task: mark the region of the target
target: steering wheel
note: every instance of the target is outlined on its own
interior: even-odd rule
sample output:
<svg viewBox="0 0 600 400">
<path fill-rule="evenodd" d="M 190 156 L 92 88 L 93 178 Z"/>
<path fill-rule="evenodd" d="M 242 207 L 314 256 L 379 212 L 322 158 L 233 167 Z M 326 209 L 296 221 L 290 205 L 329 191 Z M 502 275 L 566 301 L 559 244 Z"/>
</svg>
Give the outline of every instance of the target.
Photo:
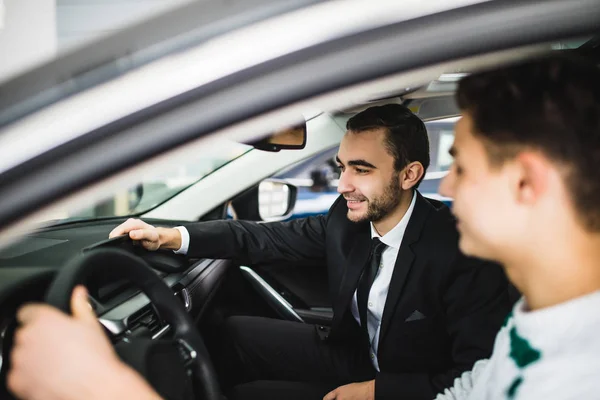
<svg viewBox="0 0 600 400">
<path fill-rule="evenodd" d="M 119 278 L 126 279 L 140 288 L 147 296 L 161 318 L 169 324 L 174 332 L 173 339 L 167 340 L 155 340 L 130 337 L 114 346 L 117 353 L 123 361 L 144 376 L 159 394 L 165 398 L 174 399 L 187 399 L 200 398 L 206 400 L 221 400 L 221 395 L 216 374 L 203 340 L 192 320 L 181 303 L 174 295 L 171 289 L 155 274 L 144 260 L 123 250 L 107 248 L 91 251 L 73 260 L 61 269 L 51 284 L 46 296 L 46 302 L 70 315 L 70 302 L 73 289 L 80 284 L 85 284 L 92 274 L 107 273 Z"/>
</svg>

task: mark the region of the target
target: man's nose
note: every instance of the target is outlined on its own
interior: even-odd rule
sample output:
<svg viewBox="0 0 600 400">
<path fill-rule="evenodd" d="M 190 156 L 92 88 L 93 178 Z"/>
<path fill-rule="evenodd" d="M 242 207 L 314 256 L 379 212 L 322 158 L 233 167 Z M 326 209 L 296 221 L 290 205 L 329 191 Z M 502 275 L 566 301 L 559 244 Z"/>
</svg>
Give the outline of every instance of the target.
<svg viewBox="0 0 600 400">
<path fill-rule="evenodd" d="M 439 186 L 438 190 L 439 194 L 445 197 L 454 197 L 454 175 L 452 171 L 450 170 L 447 175 L 443 178 Z"/>
<path fill-rule="evenodd" d="M 347 174 L 343 171 L 342 171 L 340 175 L 340 176 L 337 189 L 338 193 L 342 194 L 352 192 L 354 189 Z"/>
</svg>

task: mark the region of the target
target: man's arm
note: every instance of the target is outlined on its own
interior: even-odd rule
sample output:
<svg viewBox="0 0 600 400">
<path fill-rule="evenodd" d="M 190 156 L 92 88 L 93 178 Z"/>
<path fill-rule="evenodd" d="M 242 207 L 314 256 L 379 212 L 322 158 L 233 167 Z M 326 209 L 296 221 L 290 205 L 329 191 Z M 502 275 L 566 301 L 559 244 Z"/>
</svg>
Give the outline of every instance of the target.
<svg viewBox="0 0 600 400">
<path fill-rule="evenodd" d="M 476 361 L 472 370 L 464 372 L 461 376 L 456 378 L 452 387 L 445 389 L 443 393 L 439 393 L 434 400 L 467 400 L 476 382 L 482 379 L 483 373 L 490 360 L 487 359 Z M 349 384 L 337 388 L 326 395 L 322 400 L 373 400 L 375 397 L 375 380 Z"/>
<path fill-rule="evenodd" d="M 490 357 L 495 338 L 506 316 L 510 311 L 510 303 L 508 295 L 508 280 L 499 265 L 459 256 L 447 281 L 448 282 L 443 299 L 446 312 L 446 328 L 451 340 L 452 367 L 441 373 L 410 373 L 404 374 L 378 373 L 375 382 L 375 399 L 380 400 L 395 398 L 431 399 L 453 385 L 455 379 L 472 368 L 476 361 Z"/>
<path fill-rule="evenodd" d="M 239 262 L 252 264 L 264 262 L 323 262 L 326 256 L 325 247 L 327 216 L 315 216 L 284 222 L 262 223 L 243 221 L 215 221 L 186 225 L 190 236 L 188 255 L 192 257 L 200 257 L 234 259 Z"/>
<path fill-rule="evenodd" d="M 191 257 L 204 258 L 233 259 L 242 263 L 253 263 L 284 261 L 289 263 L 298 262 L 323 262 L 325 258 L 325 240 L 327 217 L 321 215 L 284 222 L 262 223 L 243 221 L 223 220 L 193 223 L 183 226 L 189 234 L 189 241 L 187 255 Z M 182 243 L 182 237 L 179 229 L 155 227 L 137 219 L 130 219 L 114 229 L 108 237 L 114 237 L 126 234 L 145 248 L 152 251 L 160 249 L 171 250 L 180 250 Z"/>
<path fill-rule="evenodd" d="M 483 372 L 490 361 L 487 359 L 476 361 L 472 370 L 464 372 L 461 376 L 456 378 L 452 387 L 446 388 L 443 392 L 438 394 L 434 400 L 467 400 L 476 383 L 484 376 Z"/>
<path fill-rule="evenodd" d="M 485 379 L 483 374 L 489 362 L 488 358 L 476 362 L 472 370 L 464 372 L 461 376 L 456 378 L 452 387 L 447 388 L 436 396 L 434 400 L 467 400 L 476 383 L 481 379 Z M 370 381 L 353 383 L 341 386 L 330 392 L 322 400 L 375 400 L 375 380 Z"/>
<path fill-rule="evenodd" d="M 191 223 L 184 226 L 190 236 L 188 253 L 190 257 L 232 259 L 244 263 L 279 262 L 323 262 L 326 256 L 325 249 L 326 227 L 329 214 L 284 222 L 261 223 L 244 221 L 223 220 Z M 126 234 L 149 250 L 165 249 L 178 250 L 182 244 L 181 232 L 174 228 L 158 228 L 136 219 L 129 219 L 111 232 L 109 238 Z M 330 209 L 330 213 L 340 201 L 341 195 Z"/>
</svg>

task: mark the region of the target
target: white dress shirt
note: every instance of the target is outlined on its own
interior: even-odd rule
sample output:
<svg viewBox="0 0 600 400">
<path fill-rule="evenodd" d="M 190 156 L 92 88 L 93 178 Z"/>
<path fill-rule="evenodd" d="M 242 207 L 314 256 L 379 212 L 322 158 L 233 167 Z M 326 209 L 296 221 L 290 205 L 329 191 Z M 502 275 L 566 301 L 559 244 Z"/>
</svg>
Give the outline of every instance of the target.
<svg viewBox="0 0 600 400">
<path fill-rule="evenodd" d="M 381 321 L 388 292 L 397 257 L 402 241 L 405 232 L 416 202 L 416 192 L 415 192 L 408 210 L 395 227 L 383 236 L 379 235 L 371 222 L 371 237 L 380 239 L 386 246 L 382 254 L 380 266 L 372 286 L 369 293 L 367 308 L 367 321 L 370 343 L 371 345 L 370 354 L 373 365 L 378 372 L 379 368 L 377 355 Z M 357 302 L 357 293 L 355 290 L 351 306 L 351 311 L 353 316 L 360 325 L 360 317 Z"/>
<path fill-rule="evenodd" d="M 407 211 L 403 217 L 393 229 L 383 236 L 379 235 L 371 222 L 371 237 L 380 239 L 386 246 L 383 252 L 379 269 L 369 293 L 367 308 L 367 312 L 368 328 L 371 346 L 371 359 L 376 370 L 379 371 L 377 355 L 381 321 L 388 292 L 396 260 L 402 241 L 404 234 L 413 211 L 416 201 L 416 193 L 415 191 L 410 205 Z M 190 238 L 189 233 L 185 227 L 179 226 L 175 228 L 179 230 L 181 234 L 181 247 L 174 253 L 181 254 L 187 254 L 189 248 Z M 351 312 L 356 320 L 360 325 L 360 317 L 357 304 L 357 294 L 355 290 L 351 306 Z"/>
<path fill-rule="evenodd" d="M 178 226 L 173 229 L 177 229 L 180 233 L 181 237 L 181 245 L 179 249 L 174 251 L 177 254 L 181 254 L 186 255 L 189 249 L 190 237 L 188 230 L 184 227 L 182 226 Z"/>
</svg>

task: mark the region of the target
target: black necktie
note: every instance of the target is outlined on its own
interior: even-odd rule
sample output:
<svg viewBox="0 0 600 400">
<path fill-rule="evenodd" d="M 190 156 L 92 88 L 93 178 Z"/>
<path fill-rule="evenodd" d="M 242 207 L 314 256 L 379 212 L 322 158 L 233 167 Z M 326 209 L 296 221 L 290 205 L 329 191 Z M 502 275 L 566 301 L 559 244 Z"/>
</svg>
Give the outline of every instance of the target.
<svg viewBox="0 0 600 400">
<path fill-rule="evenodd" d="M 366 264 L 358 284 L 357 293 L 357 303 L 360 317 L 361 325 L 368 339 L 370 340 L 367 321 L 367 306 L 370 290 L 377 274 L 379 267 L 382 253 L 387 246 L 378 239 L 380 238 L 373 238 L 372 240 L 370 256 Z"/>
</svg>

